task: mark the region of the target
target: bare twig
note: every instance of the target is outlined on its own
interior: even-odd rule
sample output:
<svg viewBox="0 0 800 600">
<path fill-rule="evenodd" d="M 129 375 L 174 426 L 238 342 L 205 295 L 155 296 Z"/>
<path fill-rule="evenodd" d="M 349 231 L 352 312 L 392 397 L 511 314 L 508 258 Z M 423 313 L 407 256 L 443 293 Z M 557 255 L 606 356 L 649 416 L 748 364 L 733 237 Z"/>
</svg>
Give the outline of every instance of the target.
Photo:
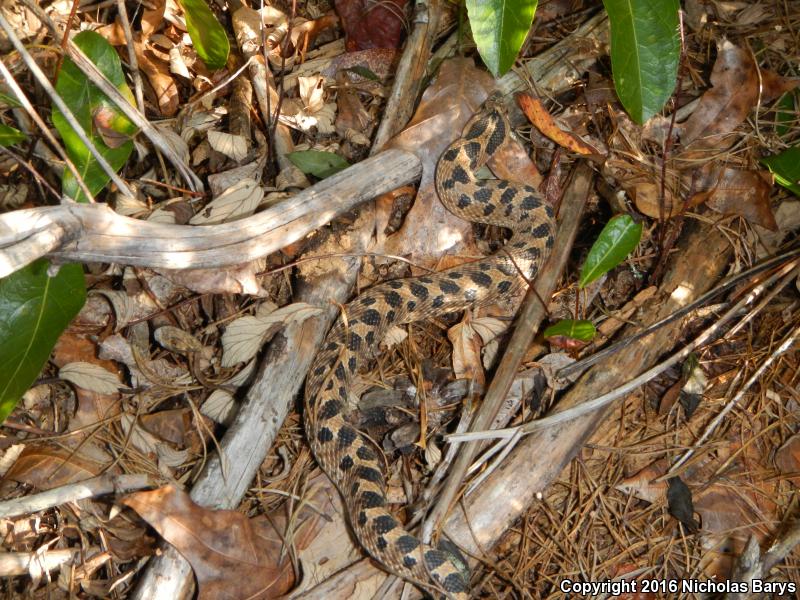
<svg viewBox="0 0 800 600">
<path fill-rule="evenodd" d="M 38 493 L 6 501 L 0 502 L 0 517 L 5 519 L 46 510 L 66 503 L 113 493 L 118 494 L 153 486 L 154 482 L 145 474 L 104 475 L 76 483 L 62 486 Z"/>
<path fill-rule="evenodd" d="M 564 211 L 560 216 L 560 224 L 552 257 L 537 278 L 535 285 L 530 287 L 516 322 L 513 334 L 481 406 L 472 423 L 472 430 L 481 430 L 489 427 L 508 392 L 524 355 L 547 311 L 539 298 L 549 298 L 565 265 L 577 232 L 580 217 L 586 202 L 592 179 L 591 169 L 584 165 L 577 169 L 572 183 L 568 189 L 569 200 Z M 435 508 L 423 527 L 423 536 L 430 535 L 437 523 L 445 517 L 479 448 L 475 444 L 461 447 Z"/>
<path fill-rule="evenodd" d="M 705 330 L 690 343 L 666 360 L 654 366 L 628 382 L 606 393 L 564 411 L 512 428 L 452 435 L 447 438 L 458 441 L 472 441 L 485 439 L 510 438 L 515 436 L 519 430 L 524 434 L 559 425 L 600 409 L 617 399 L 626 395 L 672 366 L 685 359 L 691 352 L 715 338 L 721 333 L 724 325 L 740 312 L 747 305 L 751 303 L 764 291 L 777 280 L 796 268 L 799 261 L 795 260 L 787 264 L 744 297 L 722 316 L 711 326 Z"/>
<path fill-rule="evenodd" d="M 694 301 L 655 323 L 633 336 L 621 340 L 593 354 L 560 369 L 555 375 L 559 378 L 566 379 L 576 375 L 602 359 L 645 337 L 654 333 L 663 327 L 691 313 L 714 298 L 734 288 L 744 281 L 779 265 L 800 255 L 800 248 L 795 248 L 777 256 L 773 257 L 737 274 L 730 277 L 720 284 Z"/>
<path fill-rule="evenodd" d="M 117 0 L 117 8 L 119 17 L 125 36 L 128 55 L 128 61 L 130 65 L 131 76 L 134 86 L 134 95 L 138 109 L 144 116 L 145 110 L 143 91 L 143 86 L 135 50 L 133 35 L 127 13 L 125 4 L 125 0 Z"/>
<path fill-rule="evenodd" d="M 421 172 L 421 163 L 415 155 L 401 150 L 391 149 L 352 166 L 260 213 L 236 222 L 205 226 L 165 225 L 123 217 L 104 205 L 88 205 L 76 204 L 20 210 L 0 215 L 0 276 L 4 276 L 49 253 L 61 259 L 94 262 L 111 262 L 170 269 L 209 268 L 241 263 L 270 254 L 303 237 L 340 214 L 371 198 L 417 179 Z M 48 235 L 60 240 L 31 244 L 32 237 Z M 62 234 L 69 229 L 69 238 Z"/>
<path fill-rule="evenodd" d="M 41 118 L 23 91 L 19 86 L 13 76 L 2 61 L 0 61 L 0 73 L 14 95 L 51 145 L 65 164 L 76 180 L 77 184 L 88 198 L 90 202 L 93 201 L 93 196 L 84 181 L 74 164 L 68 156 L 64 149 Z"/>
</svg>

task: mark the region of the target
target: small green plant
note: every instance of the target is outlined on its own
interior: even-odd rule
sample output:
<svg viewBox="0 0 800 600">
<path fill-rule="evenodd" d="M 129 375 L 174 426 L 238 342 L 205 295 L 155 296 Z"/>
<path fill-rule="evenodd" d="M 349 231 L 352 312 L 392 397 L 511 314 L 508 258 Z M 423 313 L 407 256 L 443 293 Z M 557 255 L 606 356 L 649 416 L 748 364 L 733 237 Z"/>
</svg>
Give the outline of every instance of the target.
<svg viewBox="0 0 800 600">
<path fill-rule="evenodd" d="M 578 284 L 579 289 L 582 289 L 621 263 L 637 246 L 641 238 L 643 228 L 641 223 L 636 223 L 629 214 L 614 216 L 605 226 L 590 250 L 582 267 Z M 544 333 L 545 338 L 560 336 L 584 342 L 591 341 L 596 333 L 595 329 L 591 322 L 580 320 L 562 320 L 547 328 Z"/>
</svg>

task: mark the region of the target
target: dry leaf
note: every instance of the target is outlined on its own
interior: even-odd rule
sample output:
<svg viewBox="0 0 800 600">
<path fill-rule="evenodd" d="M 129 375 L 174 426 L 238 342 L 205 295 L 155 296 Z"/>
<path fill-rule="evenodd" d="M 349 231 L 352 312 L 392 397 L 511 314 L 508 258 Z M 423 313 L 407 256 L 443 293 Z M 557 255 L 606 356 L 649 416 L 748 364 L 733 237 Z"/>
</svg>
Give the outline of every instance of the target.
<svg viewBox="0 0 800 600">
<path fill-rule="evenodd" d="M 227 600 L 276 598 L 289 591 L 294 584 L 295 578 L 288 555 L 284 550 L 283 531 L 276 531 L 267 519 L 250 519 L 240 512 L 228 510 L 215 511 L 203 508 L 193 503 L 189 495 L 169 485 L 158 490 L 134 493 L 121 501 L 134 510 L 153 527 L 188 560 L 198 581 L 198 599 L 203 600 Z"/>
<path fill-rule="evenodd" d="M 223 355 L 221 361 L 221 366 L 230 367 L 242 362 L 248 361 L 254 357 L 266 341 L 283 326 L 292 323 L 299 323 L 313 316 L 320 315 L 323 309 L 301 302 L 297 302 L 265 314 L 259 313 L 255 316 L 244 316 L 229 323 L 222 337 Z"/>
<path fill-rule="evenodd" d="M 59 371 L 59 377 L 81 388 L 101 394 L 115 394 L 123 385 L 115 374 L 108 371 L 100 365 L 87 362 L 71 362 L 61 367 Z"/>
<path fill-rule="evenodd" d="M 453 345 L 452 362 L 456 379 L 470 379 L 481 385 L 485 384 L 485 379 L 480 354 L 483 343 L 480 334 L 473 328 L 469 318 L 465 319 L 448 330 L 448 338 Z M 490 330 L 485 327 L 485 333 Z"/>
<path fill-rule="evenodd" d="M 578 136 L 561 128 L 549 113 L 539 99 L 527 94 L 520 93 L 516 95 L 516 101 L 531 123 L 543 134 L 561 146 L 573 152 L 584 155 L 596 155 L 604 153 L 585 142 Z"/>
<path fill-rule="evenodd" d="M 473 256 L 481 254 L 475 249 L 472 224 L 454 215 L 442 206 L 434 189 L 434 171 L 439 158 L 446 147 L 459 136 L 463 127 L 485 100 L 495 85 L 488 72 L 476 68 L 471 58 L 445 60 L 434 83 L 426 89 L 421 102 L 412 120 L 405 130 L 392 140 L 391 146 L 412 151 L 422 160 L 423 172 L 417 196 L 399 231 L 388 238 L 383 249 L 387 254 L 396 254 L 408 257 L 412 262 L 427 266 L 435 265 L 442 256 L 463 254 Z M 378 230 L 382 232 L 386 224 L 378 224 Z"/>
<path fill-rule="evenodd" d="M 791 437 L 776 451 L 774 459 L 775 465 L 779 472 L 790 480 L 796 485 L 800 485 L 800 434 L 796 434 Z"/>
<path fill-rule="evenodd" d="M 235 161 L 240 162 L 246 158 L 248 151 L 248 142 L 243 136 L 230 134 L 218 131 L 210 130 L 207 135 L 210 146 L 216 151 L 221 153 Z"/>
<path fill-rule="evenodd" d="M 262 187 L 257 181 L 247 178 L 237 182 L 216 197 L 188 222 L 194 225 L 207 225 L 232 221 L 252 215 L 264 198 L 264 191 Z"/>
<path fill-rule="evenodd" d="M 736 46 L 726 39 L 718 45 L 718 54 L 710 78 L 712 87 L 704 93 L 696 109 L 689 118 L 679 129 L 684 150 L 679 157 L 687 160 L 712 156 L 723 152 L 731 146 L 737 138 L 733 133 L 737 126 L 743 122 L 759 101 L 763 104 L 772 101 L 785 92 L 797 87 L 799 80 L 786 80 L 769 71 L 759 70 L 751 53 Z"/>
<path fill-rule="evenodd" d="M 696 187 L 701 191 L 692 197 L 691 204 L 695 205 L 705 202 L 709 207 L 722 214 L 735 214 L 772 231 L 777 231 L 778 227 L 770 202 L 770 195 L 772 188 L 772 176 L 768 171 L 742 170 L 710 163 L 696 172 L 697 176 Z"/>
<path fill-rule="evenodd" d="M 154 334 L 154 338 L 160 345 L 166 349 L 181 355 L 186 355 L 202 351 L 204 346 L 191 334 L 183 330 L 173 326 L 162 326 L 155 330 Z"/>
<path fill-rule="evenodd" d="M 225 425 L 230 424 L 236 413 L 237 405 L 232 394 L 226 390 L 220 389 L 215 389 L 203 403 L 200 409 L 200 413 L 218 423 Z"/>
</svg>

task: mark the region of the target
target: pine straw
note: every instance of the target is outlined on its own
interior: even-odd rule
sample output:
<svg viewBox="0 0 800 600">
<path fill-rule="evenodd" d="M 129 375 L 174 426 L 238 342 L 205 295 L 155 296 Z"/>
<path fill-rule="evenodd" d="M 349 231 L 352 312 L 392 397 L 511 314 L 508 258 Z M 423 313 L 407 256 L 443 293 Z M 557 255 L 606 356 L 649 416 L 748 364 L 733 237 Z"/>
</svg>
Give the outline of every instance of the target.
<svg viewBox="0 0 800 600">
<path fill-rule="evenodd" d="M 667 414 L 658 416 L 656 408 L 663 395 L 659 392 L 678 378 L 676 374 L 629 398 L 591 439 L 536 506 L 532 507 L 518 525 L 507 533 L 495 549 L 496 563 L 479 571 L 481 597 L 496 598 L 563 598 L 557 586 L 564 579 L 603 580 L 630 573 L 642 578 L 707 578 L 702 565 L 710 557 L 701 540 L 703 530 L 692 535 L 669 514 L 665 493 L 651 504 L 614 488 L 648 464 L 661 460 L 675 461 L 737 389 L 730 384 L 736 373 L 743 370 L 746 378 L 769 353 L 777 340 L 800 321 L 800 313 L 794 299 L 788 301 L 789 315 L 782 312 L 788 305 L 777 301 L 756 327 L 703 349 L 700 365 L 709 373 L 709 388 L 691 419 L 677 403 Z M 717 475 L 712 479 L 683 477 L 695 497 L 713 482 L 736 494 L 738 490 L 763 494 L 774 503 L 773 511 L 763 516 L 772 532 L 793 515 L 794 485 L 775 469 L 772 453 L 793 435 L 797 409 L 800 354 L 789 352 L 773 366 L 716 434 L 704 444 L 703 473 Z M 781 579 L 800 583 L 800 554 L 796 550 L 779 569 Z M 744 445 L 744 459 L 728 464 L 732 453 Z M 743 533 L 731 527 L 730 533 Z"/>
</svg>

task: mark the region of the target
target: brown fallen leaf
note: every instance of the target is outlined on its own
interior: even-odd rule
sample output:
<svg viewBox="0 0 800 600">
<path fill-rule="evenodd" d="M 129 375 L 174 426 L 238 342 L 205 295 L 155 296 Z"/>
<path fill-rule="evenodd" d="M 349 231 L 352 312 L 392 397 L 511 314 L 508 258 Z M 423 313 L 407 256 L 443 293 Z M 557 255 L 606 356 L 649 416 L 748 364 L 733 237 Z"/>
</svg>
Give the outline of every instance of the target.
<svg viewBox="0 0 800 600">
<path fill-rule="evenodd" d="M 758 69 L 751 53 L 736 46 L 726 39 L 718 45 L 718 54 L 710 78 L 712 87 L 704 93 L 696 109 L 685 123 L 677 128 L 684 148 L 679 158 L 688 160 L 706 157 L 722 152 L 731 146 L 737 138 L 733 133 L 737 126 L 742 123 L 757 104 L 769 102 L 799 85 L 800 80 L 783 78 L 772 72 Z"/>
<path fill-rule="evenodd" d="M 157 490 L 133 493 L 121 501 L 134 510 L 185 557 L 192 566 L 198 582 L 198 598 L 202 600 L 225 600 L 278 598 L 292 588 L 296 577 L 283 541 L 284 531 L 277 531 L 267 518 L 251 519 L 239 512 L 228 510 L 210 510 L 194 504 L 188 495 L 172 486 L 166 486 Z"/>
<path fill-rule="evenodd" d="M 774 231 L 778 229 L 770 202 L 770 195 L 772 188 L 772 175 L 767 171 L 743 170 L 710 163 L 695 172 L 695 188 L 701 190 L 692 197 L 690 205 L 695 206 L 704 202 L 715 211 L 727 215 L 740 215 L 750 222 Z"/>
<path fill-rule="evenodd" d="M 27 445 L 21 454 L 5 475 L 3 479 L 15 481 L 29 485 L 39 490 L 46 490 L 92 478 L 97 475 L 107 467 L 107 462 L 94 462 L 82 453 L 71 452 L 69 449 L 43 444 Z"/>
<path fill-rule="evenodd" d="M 488 162 L 488 166 L 497 177 L 525 184 L 538 188 L 543 181 L 543 177 L 523 146 L 513 138 L 509 138 L 493 155 Z"/>
<path fill-rule="evenodd" d="M 558 144 L 571 151 L 584 155 L 598 155 L 604 153 L 584 141 L 578 136 L 561 128 L 556 122 L 538 98 L 524 93 L 518 93 L 516 99 L 518 104 L 531 123 L 543 134 Z"/>
<path fill-rule="evenodd" d="M 408 0 L 386 0 L 382 2 L 372 4 L 364 0 L 335 0 L 334 4 L 346 36 L 346 50 L 351 51 L 363 50 L 373 48 L 398 48 L 403 36 L 405 20 L 405 13 Z"/>
<path fill-rule="evenodd" d="M 786 477 L 796 485 L 800 485 L 800 434 L 796 434 L 791 437 L 776 451 L 774 459 L 775 465 L 779 472 Z"/>
<path fill-rule="evenodd" d="M 428 87 L 414 116 L 406 129 L 390 142 L 390 146 L 414 152 L 422 160 L 423 172 L 417 196 L 399 231 L 388 238 L 383 249 L 385 253 L 407 256 L 415 263 L 430 266 L 445 254 L 474 257 L 480 255 L 475 247 L 472 224 L 450 213 L 440 202 L 434 187 L 434 174 L 437 161 L 447 145 L 457 138 L 466 122 L 483 103 L 494 86 L 492 77 L 485 71 L 476 68 L 473 59 L 457 58 L 444 62 L 434 83 Z M 378 230 L 383 229 L 383 225 L 378 223 Z"/>
</svg>

